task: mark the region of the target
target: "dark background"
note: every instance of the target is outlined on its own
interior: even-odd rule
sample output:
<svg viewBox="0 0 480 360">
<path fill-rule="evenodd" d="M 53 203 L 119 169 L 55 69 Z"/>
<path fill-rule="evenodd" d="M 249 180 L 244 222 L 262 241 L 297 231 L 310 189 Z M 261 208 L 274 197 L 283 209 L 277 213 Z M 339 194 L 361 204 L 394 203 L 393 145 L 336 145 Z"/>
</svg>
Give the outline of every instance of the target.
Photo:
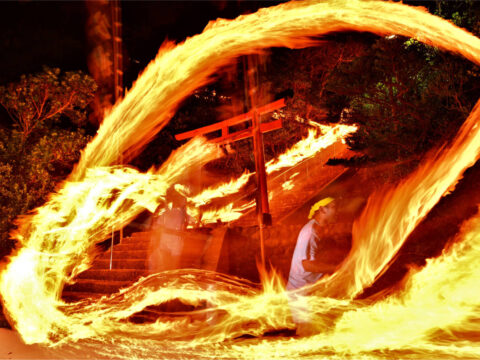
<svg viewBox="0 0 480 360">
<path fill-rule="evenodd" d="M 84 1 L 9 1 L 0 3 L 0 45 L 2 50 L 0 57 L 0 84 L 16 81 L 20 75 L 42 71 L 42 65 L 60 68 L 65 71 L 72 70 L 82 70 L 87 72 L 87 61 L 88 47 L 86 35 L 86 27 L 88 12 Z M 219 17 L 233 19 L 239 15 L 252 12 L 262 7 L 275 5 L 282 1 L 234 1 L 122 1 L 123 44 L 125 73 L 124 84 L 129 88 L 138 75 L 155 56 L 162 43 L 167 39 L 180 42 L 191 36 L 201 33 L 210 20 L 214 20 Z"/>
</svg>

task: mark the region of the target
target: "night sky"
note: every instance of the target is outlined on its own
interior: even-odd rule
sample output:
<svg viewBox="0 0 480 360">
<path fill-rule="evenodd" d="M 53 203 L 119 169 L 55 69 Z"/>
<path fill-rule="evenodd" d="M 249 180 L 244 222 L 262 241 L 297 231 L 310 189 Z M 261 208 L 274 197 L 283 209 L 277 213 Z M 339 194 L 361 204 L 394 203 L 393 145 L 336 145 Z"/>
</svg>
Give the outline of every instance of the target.
<svg viewBox="0 0 480 360">
<path fill-rule="evenodd" d="M 2 51 L 0 57 L 0 84 L 18 80 L 20 75 L 41 71 L 43 65 L 59 67 L 63 70 L 82 70 L 87 72 L 87 61 L 88 47 L 85 28 L 88 15 L 87 8 L 84 1 L 8 1 L 0 3 L 0 40 Z M 234 1 L 122 1 L 123 38 L 125 75 L 124 83 L 128 88 L 138 75 L 155 56 L 162 43 L 167 39 L 179 42 L 190 36 L 200 33 L 209 21 L 219 17 L 234 18 L 241 14 L 252 12 L 261 7 L 274 5 L 280 1 Z"/>
</svg>

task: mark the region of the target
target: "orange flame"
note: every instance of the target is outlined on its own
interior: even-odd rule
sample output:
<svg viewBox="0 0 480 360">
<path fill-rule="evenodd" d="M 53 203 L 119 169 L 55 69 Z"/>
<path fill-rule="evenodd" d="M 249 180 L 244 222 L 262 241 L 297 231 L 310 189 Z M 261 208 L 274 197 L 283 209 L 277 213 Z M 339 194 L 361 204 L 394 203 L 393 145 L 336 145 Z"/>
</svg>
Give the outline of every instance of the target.
<svg viewBox="0 0 480 360">
<path fill-rule="evenodd" d="M 283 169 L 291 167 L 306 159 L 313 157 L 324 149 L 334 144 L 356 130 L 356 126 L 338 125 L 331 126 L 318 124 L 316 129 L 311 129 L 306 137 L 295 144 L 292 147 L 276 158 L 269 161 L 266 165 L 266 173 L 270 175 Z M 189 203 L 193 204 L 187 208 L 191 217 L 200 218 L 200 211 L 196 207 L 207 204 L 214 199 L 223 197 L 237 193 L 246 185 L 251 176 L 256 173 L 251 173 L 247 171 L 239 177 L 226 183 L 222 183 L 208 188 L 196 195 L 188 198 Z M 201 219 L 201 224 L 215 223 L 218 219 L 222 222 L 228 222 L 233 221 L 241 217 L 245 211 L 255 206 L 255 201 L 235 207 L 232 202 L 218 209 L 211 209 L 203 212 Z M 289 189 L 293 188 L 292 183 L 285 183 L 283 189 Z"/>
<path fill-rule="evenodd" d="M 354 242 L 351 254 L 345 261 L 341 269 L 327 283 L 324 291 L 332 296 L 342 296 L 353 297 L 370 284 L 386 269 L 387 264 L 419 222 L 425 217 L 430 210 L 456 183 L 467 168 L 474 164 L 479 157 L 480 151 L 480 128 L 478 124 L 480 116 L 480 106 L 478 102 L 473 111 L 465 122 L 451 145 L 431 155 L 429 159 L 413 174 L 403 183 L 396 188 L 386 192 L 380 192 L 371 196 L 363 213 L 359 220 L 354 224 L 353 233 Z"/>
<path fill-rule="evenodd" d="M 187 199 L 196 206 L 204 205 L 209 203 L 212 199 L 224 197 L 239 192 L 246 184 L 250 178 L 254 173 L 246 172 L 239 177 L 226 183 L 222 183 L 216 186 L 212 186 L 204 190 L 200 193 Z"/>
<path fill-rule="evenodd" d="M 357 126 L 350 126 L 341 124 L 332 126 L 322 125 L 319 124 L 320 132 L 315 129 L 309 130 L 308 136 L 297 143 L 288 151 L 281 155 L 277 159 L 273 159 L 266 164 L 266 170 L 268 174 L 272 173 L 286 167 L 290 167 L 303 160 L 311 157 L 326 148 L 349 135 L 357 130 Z"/>
<path fill-rule="evenodd" d="M 190 159 L 181 162 L 187 151 L 181 151 L 176 159 L 155 172 L 140 174 L 130 169 L 102 167 L 114 164 L 118 156 L 114 144 L 129 159 L 166 124 L 181 100 L 195 89 L 207 83 L 213 73 L 238 55 L 251 53 L 265 47 L 280 46 L 301 47 L 313 43 L 308 37 L 341 30 L 369 31 L 379 34 L 401 34 L 458 53 L 480 65 L 480 40 L 450 23 L 425 12 L 397 2 L 353 1 L 294 2 L 266 9 L 231 21 L 221 20 L 210 24 L 201 35 L 189 39 L 179 46 L 165 45 L 121 103 L 116 104 L 101 126 L 97 136 L 87 147 L 70 178 L 45 206 L 23 220 L 16 238 L 23 244 L 0 275 L 0 294 L 11 321 L 26 342 L 58 345 L 77 341 L 100 357 L 157 357 L 172 358 L 175 354 L 195 358 L 329 358 L 349 357 L 388 358 L 416 354 L 425 357 L 478 357 L 480 350 L 474 334 L 479 332 L 478 297 L 471 294 L 479 282 L 479 218 L 472 220 L 460 236 L 461 242 L 440 258 L 430 261 L 423 270 L 413 275 L 405 292 L 373 304 L 349 300 L 382 272 L 410 232 L 480 153 L 479 106 L 472 112 L 452 145 L 437 154 L 398 188 L 372 198 L 355 228 L 353 251 L 337 273 L 312 287 L 317 295 L 301 299 L 311 303 L 319 333 L 309 338 L 231 340 L 243 334 L 259 335 L 269 330 L 292 327 L 285 293 L 281 287 L 271 286 L 262 291 L 248 281 L 205 271 L 170 271 L 148 277 L 129 288 L 97 301 L 87 300 L 74 304 L 66 304 L 59 300 L 62 285 L 89 264 L 93 255 L 92 244 L 104 238 L 108 228 L 124 225 L 140 207 L 152 207 L 159 203 L 166 188 L 178 179 Z M 194 305 L 206 301 L 210 308 L 184 317 L 171 318 L 165 314 L 152 324 L 132 324 L 127 318 L 145 308 L 175 298 Z M 340 300 L 321 295 L 340 296 Z"/>
</svg>

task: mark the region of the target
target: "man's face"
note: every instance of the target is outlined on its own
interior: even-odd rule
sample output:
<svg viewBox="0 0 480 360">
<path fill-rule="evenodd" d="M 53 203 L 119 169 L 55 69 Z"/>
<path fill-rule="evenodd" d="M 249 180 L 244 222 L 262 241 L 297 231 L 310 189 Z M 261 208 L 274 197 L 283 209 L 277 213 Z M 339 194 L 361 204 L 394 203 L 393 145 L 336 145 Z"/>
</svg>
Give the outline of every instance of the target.
<svg viewBox="0 0 480 360">
<path fill-rule="evenodd" d="M 325 224 L 332 221 L 333 220 L 334 210 L 333 206 L 324 206 L 319 209 L 315 214 L 315 220 L 321 225 Z"/>
</svg>

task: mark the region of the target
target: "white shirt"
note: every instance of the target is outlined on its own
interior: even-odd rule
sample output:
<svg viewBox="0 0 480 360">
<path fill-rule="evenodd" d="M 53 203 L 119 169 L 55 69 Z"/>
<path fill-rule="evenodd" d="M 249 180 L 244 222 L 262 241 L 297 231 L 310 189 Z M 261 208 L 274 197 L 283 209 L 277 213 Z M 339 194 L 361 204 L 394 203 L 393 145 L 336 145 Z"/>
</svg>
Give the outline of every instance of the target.
<svg viewBox="0 0 480 360">
<path fill-rule="evenodd" d="M 319 280 L 323 275 L 323 273 L 316 273 L 305 271 L 301 261 L 306 260 L 313 260 L 318 258 L 318 246 L 320 240 L 315 230 L 314 225 L 318 223 L 313 219 L 306 224 L 302 228 L 298 236 L 296 245 L 292 259 L 288 282 L 286 289 L 288 290 L 297 289 L 309 284 L 312 284 Z"/>
</svg>

